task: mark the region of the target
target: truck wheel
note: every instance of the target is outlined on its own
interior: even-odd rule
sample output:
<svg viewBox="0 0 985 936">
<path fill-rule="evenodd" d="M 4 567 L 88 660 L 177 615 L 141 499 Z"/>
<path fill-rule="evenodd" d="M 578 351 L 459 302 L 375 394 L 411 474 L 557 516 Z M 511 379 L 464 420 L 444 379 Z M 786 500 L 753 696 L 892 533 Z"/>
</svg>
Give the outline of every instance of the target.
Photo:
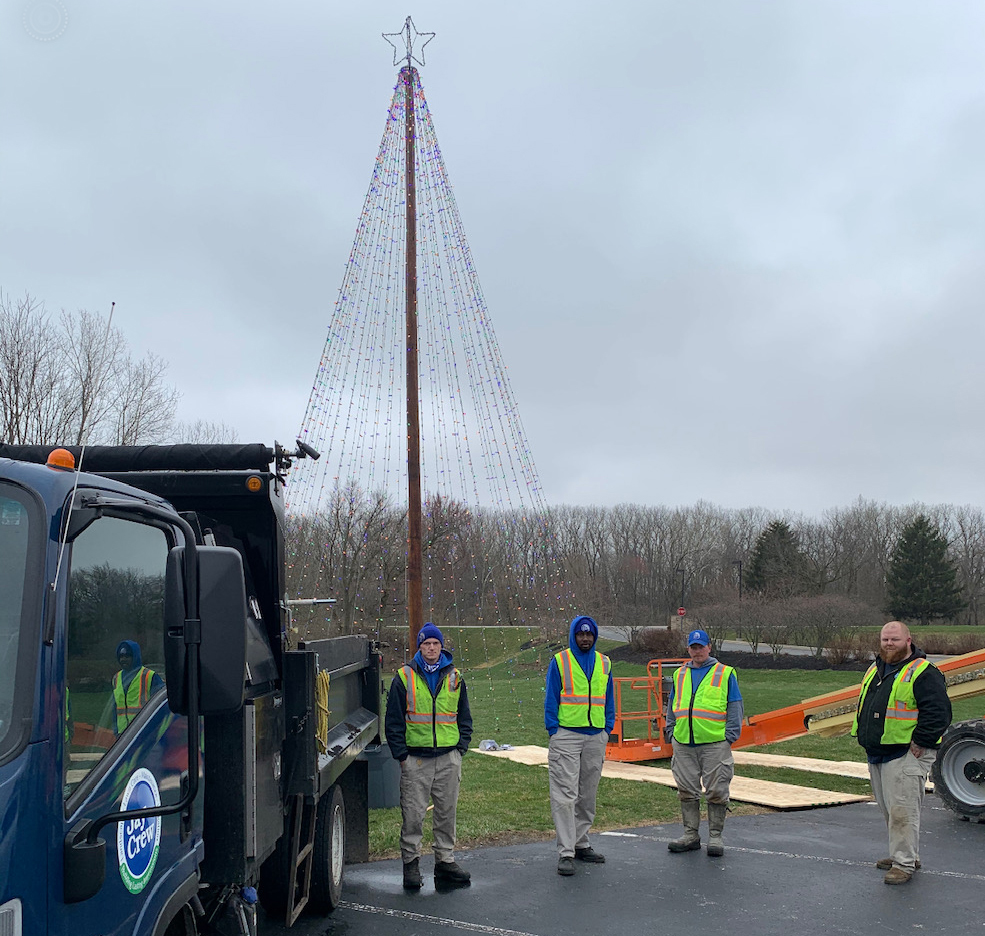
<svg viewBox="0 0 985 936">
<path fill-rule="evenodd" d="M 330 793 L 321 799 L 318 808 L 313 857 L 312 882 L 309 906 L 313 913 L 323 915 L 332 912 L 341 900 L 344 874 L 345 846 L 345 804 L 341 788 L 336 784 L 331 789 Z"/>
<path fill-rule="evenodd" d="M 964 816 L 971 817 L 985 816 L 985 720 L 978 719 L 953 724 L 945 733 L 931 772 L 937 795 L 947 807 Z"/>
</svg>

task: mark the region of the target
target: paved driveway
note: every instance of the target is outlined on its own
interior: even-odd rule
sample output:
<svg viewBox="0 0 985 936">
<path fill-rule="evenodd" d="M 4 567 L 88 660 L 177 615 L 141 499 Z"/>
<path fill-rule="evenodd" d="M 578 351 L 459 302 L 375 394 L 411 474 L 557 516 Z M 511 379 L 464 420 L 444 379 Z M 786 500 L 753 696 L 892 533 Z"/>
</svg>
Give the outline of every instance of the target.
<svg viewBox="0 0 985 936">
<path fill-rule="evenodd" d="M 300 921 L 291 931 L 266 923 L 262 934 L 402 936 L 464 932 L 504 936 L 568 936 L 665 931 L 675 928 L 685 934 L 727 931 L 728 936 L 830 936 L 836 934 L 946 933 L 950 936 L 985 932 L 982 895 L 985 884 L 985 825 L 964 823 L 930 796 L 925 803 L 921 844 L 922 870 L 905 886 L 887 887 L 873 863 L 887 851 L 885 827 L 876 805 L 862 804 L 799 812 L 730 818 L 726 830 L 726 856 L 710 860 L 703 851 L 671 856 L 665 842 L 679 834 L 678 826 L 658 826 L 596 836 L 595 845 L 608 859 L 604 866 L 581 866 L 573 878 L 558 877 L 553 842 L 477 849 L 459 855 L 473 873 L 473 887 L 437 894 L 431 879 L 431 857 L 421 860 L 426 882 L 422 892 L 407 895 L 401 888 L 401 862 L 392 860 L 348 867 L 344 902 L 330 918 Z"/>
</svg>

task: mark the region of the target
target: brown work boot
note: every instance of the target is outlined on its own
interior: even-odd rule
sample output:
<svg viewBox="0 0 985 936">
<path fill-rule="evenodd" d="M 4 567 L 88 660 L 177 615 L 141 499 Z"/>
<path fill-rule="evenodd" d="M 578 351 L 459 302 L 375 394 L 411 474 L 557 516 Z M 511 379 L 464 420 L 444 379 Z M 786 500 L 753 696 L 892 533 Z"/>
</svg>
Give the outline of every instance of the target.
<svg viewBox="0 0 985 936">
<path fill-rule="evenodd" d="M 696 800 L 681 800 L 681 809 L 685 835 L 668 843 L 668 849 L 675 854 L 700 849 L 701 845 L 699 832 L 700 816 L 700 802 Z"/>
<path fill-rule="evenodd" d="M 885 883 L 891 885 L 895 885 L 907 883 L 912 878 L 913 873 L 899 868 L 893 867 L 887 873 L 884 878 Z"/>
<path fill-rule="evenodd" d="M 892 858 L 886 857 L 876 862 L 875 865 L 879 870 L 888 870 L 892 868 L 893 864 Z M 915 866 L 915 870 L 919 870 L 921 867 L 921 862 L 916 859 Z"/>
</svg>

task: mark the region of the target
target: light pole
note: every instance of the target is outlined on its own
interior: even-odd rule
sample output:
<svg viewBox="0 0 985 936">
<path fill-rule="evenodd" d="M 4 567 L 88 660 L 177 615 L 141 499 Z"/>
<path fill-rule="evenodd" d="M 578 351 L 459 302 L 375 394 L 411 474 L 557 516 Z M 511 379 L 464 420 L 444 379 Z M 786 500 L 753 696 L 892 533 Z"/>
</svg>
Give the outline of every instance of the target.
<svg viewBox="0 0 985 936">
<path fill-rule="evenodd" d="M 742 568 L 743 564 L 742 560 L 733 560 L 731 564 L 738 566 L 738 597 L 741 601 L 742 593 Z"/>
<path fill-rule="evenodd" d="M 680 607 L 683 608 L 685 607 L 685 577 L 686 573 L 684 569 L 679 568 L 676 570 L 681 576 L 681 594 Z"/>
</svg>

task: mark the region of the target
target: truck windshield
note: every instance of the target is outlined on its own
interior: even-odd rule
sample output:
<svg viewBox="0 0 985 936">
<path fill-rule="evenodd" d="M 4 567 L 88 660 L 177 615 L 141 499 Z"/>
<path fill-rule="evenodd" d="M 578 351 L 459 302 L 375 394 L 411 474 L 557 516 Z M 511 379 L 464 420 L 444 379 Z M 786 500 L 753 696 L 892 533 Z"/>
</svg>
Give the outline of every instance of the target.
<svg viewBox="0 0 985 936">
<path fill-rule="evenodd" d="M 35 620 L 36 594 L 41 578 L 39 557 L 31 558 L 40 530 L 36 508 L 27 495 L 12 485 L 0 483 L 0 761 L 21 741 L 21 730 L 14 731 L 13 726 L 24 723 L 24 719 L 30 716 L 30 694 L 25 682 L 33 676 L 33 635 L 37 624 Z"/>
</svg>

